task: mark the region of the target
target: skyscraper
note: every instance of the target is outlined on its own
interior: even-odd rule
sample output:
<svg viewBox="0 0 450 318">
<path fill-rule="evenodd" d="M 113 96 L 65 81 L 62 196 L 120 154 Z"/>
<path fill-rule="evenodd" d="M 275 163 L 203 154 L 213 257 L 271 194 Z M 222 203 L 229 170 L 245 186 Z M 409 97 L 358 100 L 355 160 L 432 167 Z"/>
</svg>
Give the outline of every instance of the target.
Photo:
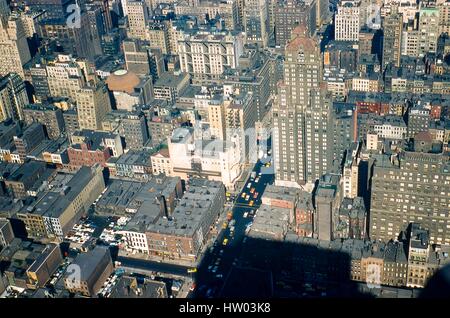
<svg viewBox="0 0 450 318">
<path fill-rule="evenodd" d="M 129 32 L 126 32 L 130 38 L 137 38 L 142 40 L 146 40 L 146 29 L 148 20 L 147 7 L 146 2 L 141 0 L 127 0 L 127 5 Z"/>
<path fill-rule="evenodd" d="M 401 14 L 393 10 L 384 20 L 384 31 L 383 44 L 382 65 L 383 69 L 390 63 L 398 67 L 400 66 L 401 46 L 401 39 L 402 31 L 403 19 Z"/>
<path fill-rule="evenodd" d="M 23 109 L 25 105 L 29 102 L 24 82 L 19 75 L 14 73 L 11 73 L 6 76 L 0 78 L 0 121 L 7 120 L 5 119 L 11 118 L 15 120 L 23 120 Z"/>
<path fill-rule="evenodd" d="M 254 43 L 264 48 L 268 46 L 269 34 L 269 26 L 270 24 L 268 12 L 268 5 L 267 0 L 246 0 L 244 10 L 244 28 L 246 35 L 247 43 Z"/>
<path fill-rule="evenodd" d="M 405 231 L 409 223 L 418 222 L 430 232 L 430 242 L 438 244 L 450 244 L 449 218 L 450 176 L 450 163 L 446 154 L 421 153 L 417 152 L 403 152 L 396 158 L 383 157 L 376 160 L 371 181 L 370 226 L 370 239 L 388 240 L 397 238 L 401 231 Z"/>
<path fill-rule="evenodd" d="M 339 41 L 358 41 L 359 35 L 359 31 L 362 24 L 361 17 L 361 2 L 358 0 L 342 0 L 338 5 L 338 10 L 335 16 L 335 39 Z"/>
<path fill-rule="evenodd" d="M 316 24 L 316 2 L 314 0 L 307 4 L 302 0 L 279 0 L 275 8 L 275 41 L 277 45 L 284 47 L 290 38 L 291 32 L 297 25 L 304 25 L 308 30 L 310 35 L 315 34 Z"/>
<path fill-rule="evenodd" d="M 19 16 L 13 17 L 8 17 L 1 13 L 0 22 L 0 76 L 4 76 L 11 72 L 15 72 L 24 78 L 24 74 L 22 66 L 29 61 L 31 57 L 22 21 Z"/>
<path fill-rule="evenodd" d="M 300 26 L 292 31 L 292 38 L 285 48 L 286 56 L 284 70 L 284 83 L 280 84 L 278 99 L 273 106 L 274 146 L 276 181 L 276 185 L 296 186 L 315 181 L 329 168 L 328 142 L 331 129 L 327 129 L 329 125 L 330 111 L 330 99 L 321 86 L 322 68 L 320 48 L 318 40 L 307 35 L 307 31 L 305 27 Z"/>
<path fill-rule="evenodd" d="M 77 95 L 77 100 L 78 120 L 80 129 L 87 129 L 100 130 L 102 126 L 102 122 L 106 115 L 111 109 L 111 105 L 107 88 L 103 81 L 92 87 L 86 87 L 80 90 Z"/>
<path fill-rule="evenodd" d="M 424 55 L 429 52 L 435 53 L 437 46 L 437 42 L 439 35 L 439 8 L 429 7 L 427 8 L 423 8 L 420 10 L 419 23 L 419 35 L 420 37 L 418 43 L 419 44 L 418 51 L 418 55 Z"/>
</svg>

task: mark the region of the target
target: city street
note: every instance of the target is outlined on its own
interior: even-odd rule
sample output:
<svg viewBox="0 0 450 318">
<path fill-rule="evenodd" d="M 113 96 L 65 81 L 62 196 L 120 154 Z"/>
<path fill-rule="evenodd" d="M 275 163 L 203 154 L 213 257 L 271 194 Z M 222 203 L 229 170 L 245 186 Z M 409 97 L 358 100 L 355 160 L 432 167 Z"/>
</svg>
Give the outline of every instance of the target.
<svg viewBox="0 0 450 318">
<path fill-rule="evenodd" d="M 240 254 L 247 227 L 252 221 L 254 213 L 261 203 L 261 198 L 267 185 L 274 182 L 273 166 L 266 167 L 266 162 L 270 162 L 270 155 L 266 160 L 258 161 L 253 170 L 259 179 L 257 183 L 250 177 L 237 197 L 233 209 L 234 231 L 231 230 L 232 225 L 228 225 L 228 227 L 220 233 L 215 243 L 206 254 L 198 268 L 197 272 L 195 276 L 196 288 L 194 292 L 194 297 L 205 298 L 217 297 L 232 267 L 237 262 L 237 258 Z M 249 199 L 243 198 L 242 194 L 249 195 Z M 254 204 L 250 207 L 250 201 Z M 256 197 L 253 196 L 257 193 Z"/>
<path fill-rule="evenodd" d="M 233 265 L 237 264 L 237 258 L 239 257 L 247 228 L 251 225 L 255 211 L 261 204 L 261 198 L 267 185 L 274 183 L 274 175 L 271 155 L 267 155 L 267 150 L 264 150 L 265 156 L 256 163 L 249 177 L 245 183 L 241 191 L 234 199 L 232 211 L 232 218 L 226 228 L 219 233 L 213 245 L 208 247 L 197 269 L 196 273 L 188 273 L 189 267 L 174 264 L 170 264 L 154 261 L 118 256 L 117 260 L 121 262 L 121 266 L 175 275 L 185 276 L 189 276 L 194 280 L 196 287 L 194 291 L 187 296 L 190 297 L 200 298 L 209 297 L 217 297 Z"/>
</svg>

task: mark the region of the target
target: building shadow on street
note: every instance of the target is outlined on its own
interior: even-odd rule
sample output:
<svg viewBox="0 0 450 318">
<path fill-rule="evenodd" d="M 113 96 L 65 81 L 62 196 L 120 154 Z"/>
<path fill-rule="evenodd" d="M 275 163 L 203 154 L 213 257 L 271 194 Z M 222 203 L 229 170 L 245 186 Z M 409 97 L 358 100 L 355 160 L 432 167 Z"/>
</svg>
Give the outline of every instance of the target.
<svg viewBox="0 0 450 318">
<path fill-rule="evenodd" d="M 368 293 L 366 284 L 359 283 L 351 280 L 351 256 L 344 252 L 319 247 L 321 246 L 281 241 L 273 241 L 247 237 L 237 261 L 228 273 L 224 273 L 224 280 L 221 284 L 209 279 L 212 275 L 202 268 L 197 276 L 196 285 L 201 286 L 203 290 L 198 291 L 194 297 L 203 297 L 206 289 L 216 289 L 215 298 L 328 298 L 374 298 L 372 294 Z"/>
</svg>

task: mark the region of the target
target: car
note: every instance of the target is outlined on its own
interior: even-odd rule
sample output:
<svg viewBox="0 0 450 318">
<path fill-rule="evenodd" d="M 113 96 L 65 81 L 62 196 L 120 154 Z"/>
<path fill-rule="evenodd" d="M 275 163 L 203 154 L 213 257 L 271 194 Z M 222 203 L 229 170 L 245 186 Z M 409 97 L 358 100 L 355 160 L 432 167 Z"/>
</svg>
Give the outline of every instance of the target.
<svg viewBox="0 0 450 318">
<path fill-rule="evenodd" d="M 245 201 L 248 201 L 250 197 L 251 196 L 247 194 L 245 198 Z"/>
<path fill-rule="evenodd" d="M 241 196 L 241 198 L 245 198 L 246 194 L 244 191 Z"/>
<path fill-rule="evenodd" d="M 216 266 L 210 271 L 213 273 L 217 272 L 218 268 L 218 266 Z"/>
<path fill-rule="evenodd" d="M 258 183 L 260 179 L 258 176 L 255 180 L 255 183 Z"/>
<path fill-rule="evenodd" d="M 254 202 L 252 199 L 249 203 L 250 206 L 253 206 Z"/>
<path fill-rule="evenodd" d="M 252 185 L 252 183 L 250 182 L 247 184 L 247 188 L 250 189 Z"/>
<path fill-rule="evenodd" d="M 253 196 L 254 199 L 255 197 L 255 200 L 258 196 L 258 192 L 255 192 Z"/>
<path fill-rule="evenodd" d="M 248 215 L 248 212 L 245 212 L 243 216 L 245 219 Z"/>
<path fill-rule="evenodd" d="M 208 267 L 208 271 L 210 271 L 213 267 L 213 265 L 209 265 Z"/>
<path fill-rule="evenodd" d="M 222 248 L 219 253 L 221 256 L 223 254 L 224 250 Z"/>
<path fill-rule="evenodd" d="M 242 242 L 245 243 L 247 241 L 247 237 L 244 237 Z"/>
<path fill-rule="evenodd" d="M 194 291 L 196 287 L 196 283 L 193 283 L 190 288 L 190 291 Z"/>
<path fill-rule="evenodd" d="M 255 188 L 251 188 L 250 193 L 251 194 L 253 194 L 255 192 Z"/>
<path fill-rule="evenodd" d="M 223 274 L 218 274 L 217 273 L 216 278 L 223 278 Z"/>
<path fill-rule="evenodd" d="M 224 239 L 222 244 L 225 246 L 226 246 L 228 242 L 228 238 L 226 238 Z"/>
</svg>

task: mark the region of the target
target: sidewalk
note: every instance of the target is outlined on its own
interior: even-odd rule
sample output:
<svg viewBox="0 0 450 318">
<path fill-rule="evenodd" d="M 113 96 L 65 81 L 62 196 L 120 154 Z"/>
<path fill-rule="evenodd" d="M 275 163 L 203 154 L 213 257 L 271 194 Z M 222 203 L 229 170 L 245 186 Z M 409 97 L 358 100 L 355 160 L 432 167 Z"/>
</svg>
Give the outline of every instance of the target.
<svg viewBox="0 0 450 318">
<path fill-rule="evenodd" d="M 196 262 L 186 261 L 188 260 L 176 259 L 171 259 L 160 257 L 153 255 L 138 253 L 133 254 L 132 252 L 128 252 L 123 250 L 119 250 L 118 256 L 129 258 L 159 262 L 163 264 L 171 264 L 195 268 L 198 264 L 198 257 Z"/>
</svg>

